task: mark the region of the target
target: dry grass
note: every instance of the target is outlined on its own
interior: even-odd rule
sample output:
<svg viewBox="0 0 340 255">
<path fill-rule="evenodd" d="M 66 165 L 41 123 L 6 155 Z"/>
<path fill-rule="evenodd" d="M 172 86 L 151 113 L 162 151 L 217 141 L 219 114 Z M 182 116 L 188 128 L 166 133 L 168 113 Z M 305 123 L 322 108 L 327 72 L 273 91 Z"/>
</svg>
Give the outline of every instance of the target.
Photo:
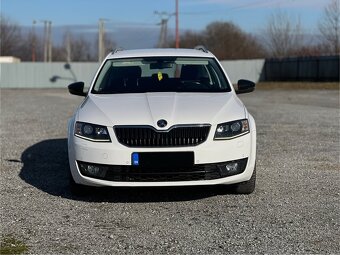
<svg viewBox="0 0 340 255">
<path fill-rule="evenodd" d="M 262 90 L 275 89 L 316 89 L 335 90 L 339 90 L 340 88 L 340 83 L 338 82 L 260 82 L 256 84 L 256 89 Z"/>
<path fill-rule="evenodd" d="M 28 251 L 28 246 L 27 248 L 26 244 L 19 240 L 18 240 L 11 235 L 7 235 L 3 237 L 2 238 L 0 242 L 0 254 L 16 254 L 16 255 L 24 253 Z"/>
</svg>

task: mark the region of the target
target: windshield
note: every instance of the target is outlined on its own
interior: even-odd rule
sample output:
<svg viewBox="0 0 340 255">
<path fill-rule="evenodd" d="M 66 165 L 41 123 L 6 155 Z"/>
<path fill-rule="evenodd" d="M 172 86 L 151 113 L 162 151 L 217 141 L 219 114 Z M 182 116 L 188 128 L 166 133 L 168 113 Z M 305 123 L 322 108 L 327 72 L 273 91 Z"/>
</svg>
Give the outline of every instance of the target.
<svg viewBox="0 0 340 255">
<path fill-rule="evenodd" d="M 92 93 L 99 94 L 132 93 L 157 92 L 227 92 L 231 91 L 230 86 L 221 69 L 213 58 L 166 57 L 146 57 L 144 58 L 115 59 L 107 60 L 102 68 L 92 89 Z"/>
</svg>

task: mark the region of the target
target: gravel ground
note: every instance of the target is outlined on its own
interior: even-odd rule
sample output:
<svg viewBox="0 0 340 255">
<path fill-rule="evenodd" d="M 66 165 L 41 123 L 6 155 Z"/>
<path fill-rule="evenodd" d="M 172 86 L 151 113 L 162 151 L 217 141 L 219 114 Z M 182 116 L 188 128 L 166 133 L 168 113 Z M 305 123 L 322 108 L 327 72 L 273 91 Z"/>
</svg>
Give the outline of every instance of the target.
<svg viewBox="0 0 340 255">
<path fill-rule="evenodd" d="M 0 205 L 1 215 L 0 228 L 2 240 L 9 236 L 24 243 L 31 254 L 150 254 L 241 254 L 257 253 L 280 254 L 339 254 L 340 248 L 339 239 L 339 91 L 325 90 L 294 91 L 290 90 L 260 91 L 240 96 L 257 121 L 258 138 L 257 183 L 256 192 L 250 195 L 234 195 L 220 188 L 208 187 L 189 188 L 107 189 L 94 190 L 88 197 L 76 197 L 71 194 L 68 187 L 66 124 L 81 99 L 67 94 L 66 90 L 9 90 L 1 89 L 1 196 Z"/>
</svg>

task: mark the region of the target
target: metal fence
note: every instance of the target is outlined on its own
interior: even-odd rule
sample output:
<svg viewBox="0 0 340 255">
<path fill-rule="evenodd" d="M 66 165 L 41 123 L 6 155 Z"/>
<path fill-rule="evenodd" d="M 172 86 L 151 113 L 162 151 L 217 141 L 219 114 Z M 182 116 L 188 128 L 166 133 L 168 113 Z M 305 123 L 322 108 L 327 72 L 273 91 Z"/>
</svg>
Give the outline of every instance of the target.
<svg viewBox="0 0 340 255">
<path fill-rule="evenodd" d="M 340 70 L 339 65 L 339 56 L 323 56 L 319 57 L 297 57 L 293 58 L 273 59 L 267 59 L 265 62 L 264 68 L 261 80 L 268 81 L 339 81 L 339 74 Z"/>
</svg>

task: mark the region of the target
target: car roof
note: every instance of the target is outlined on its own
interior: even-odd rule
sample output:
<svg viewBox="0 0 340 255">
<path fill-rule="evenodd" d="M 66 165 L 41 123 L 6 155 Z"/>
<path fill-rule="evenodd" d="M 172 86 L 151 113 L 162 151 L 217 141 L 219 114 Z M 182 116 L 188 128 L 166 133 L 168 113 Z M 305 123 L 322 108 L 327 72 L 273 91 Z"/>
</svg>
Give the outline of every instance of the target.
<svg viewBox="0 0 340 255">
<path fill-rule="evenodd" d="M 110 53 L 107 57 L 107 59 L 125 58 L 144 57 L 156 57 L 161 56 L 168 57 L 166 56 L 173 57 L 197 57 L 214 58 L 214 55 L 208 51 L 203 48 L 199 49 L 177 49 L 171 48 L 163 49 L 156 48 L 154 49 L 147 49 L 125 50 L 116 50 Z"/>
</svg>

